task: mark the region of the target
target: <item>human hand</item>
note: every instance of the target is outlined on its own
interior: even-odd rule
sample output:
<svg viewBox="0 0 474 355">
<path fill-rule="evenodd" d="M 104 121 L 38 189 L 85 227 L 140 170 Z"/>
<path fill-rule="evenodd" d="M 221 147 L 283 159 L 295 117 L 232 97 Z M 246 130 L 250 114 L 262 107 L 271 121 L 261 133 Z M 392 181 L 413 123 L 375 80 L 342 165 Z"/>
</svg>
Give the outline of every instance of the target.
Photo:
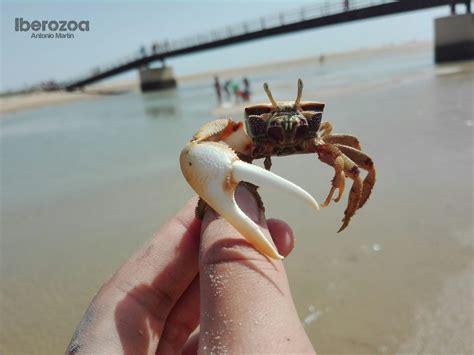
<svg viewBox="0 0 474 355">
<path fill-rule="evenodd" d="M 101 289 L 94 298 L 75 332 L 66 352 L 72 354 L 160 354 L 177 353 L 192 354 L 198 351 L 204 353 L 315 353 L 297 315 L 282 262 L 267 258 L 254 249 L 235 229 L 209 209 L 202 222 L 193 217 L 197 199 L 193 199 L 158 232 L 156 236 L 130 258 Z M 280 254 L 285 256 L 290 253 L 294 242 L 292 231 L 286 223 L 278 220 L 265 220 L 264 214 L 257 206 L 254 196 L 245 188 L 239 186 L 236 192 L 236 199 L 241 209 L 261 227 L 267 236 L 271 236 Z M 189 337 L 199 324 L 201 329 L 193 336 Z"/>
</svg>

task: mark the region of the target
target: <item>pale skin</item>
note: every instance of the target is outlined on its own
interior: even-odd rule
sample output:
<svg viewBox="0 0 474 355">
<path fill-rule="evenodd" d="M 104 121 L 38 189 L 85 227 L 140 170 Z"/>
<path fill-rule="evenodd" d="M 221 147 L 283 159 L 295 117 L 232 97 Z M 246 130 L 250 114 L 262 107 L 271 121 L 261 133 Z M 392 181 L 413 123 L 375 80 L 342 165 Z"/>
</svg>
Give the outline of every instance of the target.
<svg viewBox="0 0 474 355">
<path fill-rule="evenodd" d="M 239 353 L 302 353 L 314 354 L 314 350 L 301 324 L 289 289 L 287 276 L 282 262 L 265 256 L 256 250 L 231 226 L 210 209 L 206 210 L 203 221 L 195 217 L 196 197 L 171 219 L 156 235 L 139 250 L 103 285 L 87 310 L 66 351 L 69 354 L 152 354 Z M 281 255 L 287 256 L 293 248 L 295 240 L 290 227 L 283 221 L 265 218 L 264 212 L 260 210 L 253 193 L 240 185 L 236 191 L 237 203 L 246 214 L 261 227 L 266 237 L 272 240 Z M 200 329 L 192 335 L 198 325 Z"/>
</svg>

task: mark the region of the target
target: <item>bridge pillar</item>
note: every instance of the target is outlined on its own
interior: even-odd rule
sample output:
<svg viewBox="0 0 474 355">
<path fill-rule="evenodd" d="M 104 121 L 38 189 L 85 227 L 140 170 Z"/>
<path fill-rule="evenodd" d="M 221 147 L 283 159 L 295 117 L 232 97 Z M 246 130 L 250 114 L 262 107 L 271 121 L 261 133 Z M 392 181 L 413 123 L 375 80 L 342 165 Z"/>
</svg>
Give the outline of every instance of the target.
<svg viewBox="0 0 474 355">
<path fill-rule="evenodd" d="M 448 16 L 435 19 L 435 62 L 438 63 L 450 61 L 470 59 L 474 59 L 474 14 L 467 13 L 465 14 Z"/>
<path fill-rule="evenodd" d="M 155 90 L 162 90 L 176 87 L 176 81 L 172 67 L 166 66 L 158 68 L 149 68 L 145 67 L 139 69 L 140 85 L 143 92 Z"/>
</svg>

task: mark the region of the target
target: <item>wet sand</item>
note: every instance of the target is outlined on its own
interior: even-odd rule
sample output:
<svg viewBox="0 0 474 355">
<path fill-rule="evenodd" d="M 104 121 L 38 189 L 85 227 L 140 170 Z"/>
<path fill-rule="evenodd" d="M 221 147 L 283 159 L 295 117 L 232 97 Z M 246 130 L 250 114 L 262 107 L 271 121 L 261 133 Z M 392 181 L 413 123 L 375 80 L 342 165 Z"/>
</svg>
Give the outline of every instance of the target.
<svg viewBox="0 0 474 355">
<path fill-rule="evenodd" d="M 361 81 L 349 86 L 312 90 L 310 85 L 303 96 L 326 102 L 325 119 L 333 123 L 335 132 L 351 133 L 360 138 L 363 150 L 372 156 L 378 171 L 377 184 L 370 200 L 357 214 L 346 231 L 337 235 L 347 197 L 314 215 L 295 200 L 288 200 L 276 191 L 262 191 L 268 217 L 283 218 L 293 227 L 297 238 L 296 248 L 285 262 L 298 311 L 318 354 L 472 354 L 474 245 L 473 240 L 473 96 L 474 64 L 470 62 L 425 68 L 381 81 Z M 101 184 L 93 189 L 71 192 L 65 197 L 2 209 L 2 317 L 1 352 L 7 354 L 49 354 L 62 352 L 92 296 L 112 272 L 193 194 L 181 177 L 177 163 L 164 172 Z M 313 156 L 274 159 L 273 171 L 300 185 L 321 201 L 328 192 L 332 171 Z M 294 91 L 294 81 L 285 81 L 273 87 L 274 93 Z M 215 116 L 224 116 L 226 110 L 218 109 Z"/>
</svg>

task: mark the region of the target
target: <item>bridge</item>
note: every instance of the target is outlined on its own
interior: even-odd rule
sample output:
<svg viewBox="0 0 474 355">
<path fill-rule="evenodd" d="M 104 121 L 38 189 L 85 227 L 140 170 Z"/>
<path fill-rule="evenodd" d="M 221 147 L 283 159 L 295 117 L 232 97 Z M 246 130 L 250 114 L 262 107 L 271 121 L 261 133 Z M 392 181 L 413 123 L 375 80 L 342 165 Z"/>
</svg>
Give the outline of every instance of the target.
<svg viewBox="0 0 474 355">
<path fill-rule="evenodd" d="M 170 42 L 166 41 L 155 47 L 152 53 L 128 58 L 103 68 L 98 68 L 83 76 L 70 81 L 61 86 L 67 90 L 71 91 L 130 70 L 144 68 L 153 62 L 160 61 L 164 63 L 165 59 L 202 51 L 288 33 L 359 20 L 448 5 L 453 6 L 457 3 L 463 3 L 470 8 L 470 0 L 354 0 L 338 1 L 333 1 L 311 6 L 306 6 L 293 11 L 285 12 L 273 17 L 262 17 L 251 22 L 246 22 L 207 33 Z"/>
</svg>

